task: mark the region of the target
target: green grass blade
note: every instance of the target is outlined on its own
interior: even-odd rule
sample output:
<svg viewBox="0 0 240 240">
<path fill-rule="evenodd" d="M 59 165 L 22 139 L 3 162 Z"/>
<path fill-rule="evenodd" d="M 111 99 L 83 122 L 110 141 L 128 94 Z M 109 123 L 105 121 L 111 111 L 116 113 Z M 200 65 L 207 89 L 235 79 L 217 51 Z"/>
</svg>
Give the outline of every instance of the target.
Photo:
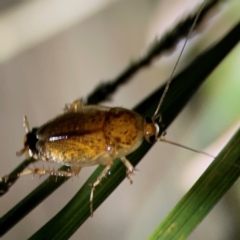
<svg viewBox="0 0 240 240">
<path fill-rule="evenodd" d="M 240 162 L 240 128 L 230 141 L 213 162 L 185 196 L 180 201 L 165 219 L 149 238 L 149 240 L 158 239 L 165 240 L 186 239 L 193 230 L 203 219 L 230 188 L 238 178 L 240 174 L 240 168 L 238 167 Z"/>
</svg>

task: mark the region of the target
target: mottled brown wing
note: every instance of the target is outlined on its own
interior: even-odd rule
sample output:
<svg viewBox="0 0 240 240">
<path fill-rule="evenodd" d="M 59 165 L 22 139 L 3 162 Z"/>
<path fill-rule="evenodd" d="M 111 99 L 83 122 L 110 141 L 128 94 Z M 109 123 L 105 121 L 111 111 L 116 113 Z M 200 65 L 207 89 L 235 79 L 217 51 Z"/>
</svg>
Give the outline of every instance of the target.
<svg viewBox="0 0 240 240">
<path fill-rule="evenodd" d="M 103 134 L 100 132 L 95 132 L 94 135 L 88 135 L 90 134 L 85 135 L 72 137 L 67 139 L 63 139 L 54 141 L 38 141 L 36 146 L 39 152 L 39 155 L 42 160 L 47 159 L 45 160 L 65 164 L 72 164 L 77 165 L 82 167 L 94 165 L 99 164 L 98 159 L 106 154 L 106 143 Z"/>
<path fill-rule="evenodd" d="M 81 136 L 87 134 L 91 134 L 92 132 L 101 131 L 102 129 L 107 112 L 99 111 L 91 111 L 87 112 L 80 112 L 72 113 L 74 112 L 65 113 L 48 122 L 39 128 L 36 134 L 37 134 L 39 140 L 48 140 L 55 137 L 64 138 L 77 136 Z"/>
</svg>

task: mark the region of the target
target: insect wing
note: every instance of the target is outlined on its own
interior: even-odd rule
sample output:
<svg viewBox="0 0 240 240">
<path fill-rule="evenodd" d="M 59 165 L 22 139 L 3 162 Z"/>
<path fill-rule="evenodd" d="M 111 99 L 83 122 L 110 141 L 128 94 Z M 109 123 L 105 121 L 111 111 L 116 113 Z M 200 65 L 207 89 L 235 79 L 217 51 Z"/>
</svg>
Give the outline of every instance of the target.
<svg viewBox="0 0 240 240">
<path fill-rule="evenodd" d="M 106 115 L 106 112 L 102 111 L 90 111 L 86 112 L 71 112 L 63 114 L 59 116 L 45 124 L 41 127 L 39 129 L 36 133 L 39 140 L 47 140 L 52 141 L 69 138 L 83 135 L 93 133 L 102 129 Z"/>
<path fill-rule="evenodd" d="M 36 133 L 39 140 L 36 146 L 39 152 L 39 157 L 43 160 L 52 161 L 65 164 L 78 164 L 81 166 L 88 166 L 97 164 L 96 160 L 106 152 L 106 144 L 104 134 L 102 130 L 104 122 L 107 112 L 99 111 L 90 111 L 86 113 L 80 112 L 74 113 L 72 112 L 61 115 L 42 126 Z"/>
<path fill-rule="evenodd" d="M 97 164 L 96 160 L 105 153 L 106 145 L 102 140 L 99 141 L 98 139 L 102 139 L 101 133 L 95 133 L 93 138 L 91 135 L 86 135 L 73 137 L 66 139 L 61 139 L 53 141 L 39 141 L 37 144 L 37 148 L 39 151 L 39 157 L 43 160 L 51 161 L 64 164 L 76 164 L 82 167 L 85 166 L 89 166 Z M 98 134 L 98 137 L 95 135 Z"/>
</svg>

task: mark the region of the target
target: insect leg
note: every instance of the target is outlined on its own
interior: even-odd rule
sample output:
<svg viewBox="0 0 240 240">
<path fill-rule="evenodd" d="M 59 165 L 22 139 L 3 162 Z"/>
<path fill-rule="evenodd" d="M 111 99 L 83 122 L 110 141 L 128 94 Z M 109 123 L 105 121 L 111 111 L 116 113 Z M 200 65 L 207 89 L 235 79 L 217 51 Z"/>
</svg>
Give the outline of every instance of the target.
<svg viewBox="0 0 240 240">
<path fill-rule="evenodd" d="M 94 193 L 96 186 L 98 186 L 101 182 L 104 177 L 106 177 L 106 176 L 112 165 L 112 162 L 108 163 L 104 169 L 98 177 L 96 181 L 92 184 L 90 184 L 91 186 L 90 202 L 90 211 L 92 217 L 93 215 L 93 201 Z"/>
<path fill-rule="evenodd" d="M 133 165 L 132 167 L 132 165 L 127 158 L 123 157 L 120 158 L 121 160 L 125 166 L 127 170 L 126 171 L 126 175 L 128 179 L 130 182 L 131 185 L 133 182 L 130 177 L 133 173 L 135 169 Z"/>
<path fill-rule="evenodd" d="M 81 168 L 79 166 L 76 170 L 76 168 L 71 169 L 71 171 L 67 172 L 68 171 L 55 170 L 35 168 L 33 169 L 28 169 L 23 171 L 18 174 L 18 177 L 24 176 L 25 175 L 32 174 L 44 175 L 49 174 L 50 176 L 54 176 L 59 177 L 57 176 L 64 177 L 70 177 L 75 176 L 79 173 Z"/>
<path fill-rule="evenodd" d="M 81 112 L 83 108 L 83 101 L 82 99 L 78 99 L 74 101 L 70 104 L 66 104 L 64 110 L 64 112 Z"/>
</svg>

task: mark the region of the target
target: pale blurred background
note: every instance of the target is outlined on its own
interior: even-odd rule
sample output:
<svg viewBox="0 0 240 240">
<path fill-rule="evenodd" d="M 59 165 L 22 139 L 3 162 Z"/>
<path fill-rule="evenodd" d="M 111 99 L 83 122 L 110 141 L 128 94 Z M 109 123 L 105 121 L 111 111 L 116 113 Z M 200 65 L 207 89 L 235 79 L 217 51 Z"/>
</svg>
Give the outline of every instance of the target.
<svg viewBox="0 0 240 240">
<path fill-rule="evenodd" d="M 87 96 L 100 81 L 113 78 L 133 59 L 138 58 L 152 41 L 183 15 L 191 11 L 197 2 L 193 1 L 127 0 L 123 1 L 103 0 L 30 0 L 0 0 L 0 100 L 1 118 L 0 127 L 1 141 L 0 176 L 6 175 L 24 159 L 16 157 L 15 152 L 22 148 L 24 132 L 22 125 L 22 117 L 27 114 L 31 127 L 41 125 L 61 112 L 65 104 L 77 98 Z M 119 240 L 146 239 L 191 186 L 212 159 L 161 143 L 154 146 L 137 167 L 139 170 L 133 178 L 134 184 L 130 186 L 129 182 L 125 180 L 105 202 L 96 211 L 93 218 L 88 219 L 75 233 L 70 239 L 114 239 Z M 199 150 L 203 150 L 216 155 L 239 126 L 240 114 L 240 48 L 239 44 L 216 71 L 168 130 L 169 139 Z M 193 233 L 189 239 L 209 239 L 213 240 L 240 239 L 239 223 L 240 219 L 240 187 L 237 183 Z M 2 239 L 27 239 L 50 219 L 71 199 L 95 168 L 83 168 L 79 177 L 67 182 L 5 235 Z M 178 53 L 174 53 L 158 60 L 152 67 L 137 74 L 130 83 L 120 89 L 110 102 L 104 104 L 111 106 L 120 106 L 131 109 L 170 75 Z M 179 68 L 185 65 L 207 46 L 226 33 L 239 20 L 240 0 L 233 0 L 224 5 L 216 16 L 204 25 L 203 31 L 189 43 Z M 20 179 L 1 200 L 0 209 L 0 216 L 6 213 L 45 179 L 36 177 L 27 176 Z M 182 48 L 179 43 L 178 51 Z"/>
</svg>

